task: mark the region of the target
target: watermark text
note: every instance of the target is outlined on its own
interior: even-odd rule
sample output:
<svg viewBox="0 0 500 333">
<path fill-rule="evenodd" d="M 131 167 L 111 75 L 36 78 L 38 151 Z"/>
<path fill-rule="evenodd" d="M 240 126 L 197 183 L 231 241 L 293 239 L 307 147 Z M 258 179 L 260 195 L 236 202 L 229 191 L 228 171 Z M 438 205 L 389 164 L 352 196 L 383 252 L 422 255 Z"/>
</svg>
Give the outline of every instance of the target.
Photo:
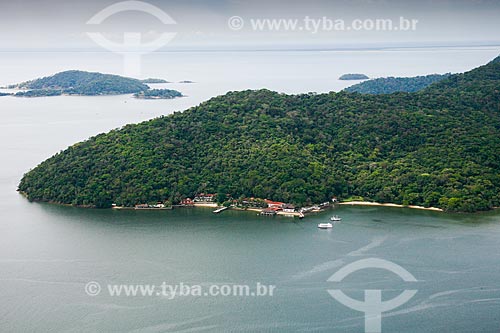
<svg viewBox="0 0 500 333">
<path fill-rule="evenodd" d="M 316 18 L 308 16 L 300 19 L 280 18 L 251 18 L 246 20 L 239 16 L 233 16 L 229 18 L 227 23 L 229 28 L 234 31 L 238 31 L 246 28 L 253 31 L 264 32 L 286 32 L 301 31 L 316 34 L 322 32 L 349 31 L 417 31 L 418 19 L 401 17 L 396 20 L 387 18 L 365 19 L 354 19 L 349 21 L 342 19 L 336 19 L 324 16 Z"/>
<path fill-rule="evenodd" d="M 164 297 L 170 300 L 180 297 L 186 297 L 190 296 L 203 297 L 273 297 L 276 286 L 263 284 L 259 282 L 253 285 L 241 284 L 211 284 L 207 285 L 179 283 L 177 284 L 168 284 L 166 281 L 159 284 L 107 284 L 103 286 L 99 283 L 95 281 L 90 281 L 85 286 L 85 293 L 89 296 L 96 296 L 104 294 L 113 297 Z"/>
</svg>

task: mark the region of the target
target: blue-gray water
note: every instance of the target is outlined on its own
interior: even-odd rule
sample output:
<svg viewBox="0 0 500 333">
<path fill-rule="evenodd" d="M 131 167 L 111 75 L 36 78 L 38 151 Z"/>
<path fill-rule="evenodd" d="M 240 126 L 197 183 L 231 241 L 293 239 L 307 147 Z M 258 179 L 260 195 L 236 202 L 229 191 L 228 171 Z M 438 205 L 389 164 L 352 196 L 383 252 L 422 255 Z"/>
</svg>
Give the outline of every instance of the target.
<svg viewBox="0 0 500 333">
<path fill-rule="evenodd" d="M 208 209 L 178 209 L 173 211 L 151 212 L 85 210 L 41 204 L 29 204 L 20 199 L 19 205 L 1 213 L 4 223 L 9 219 L 9 228 L 2 228 L 1 252 L 2 331 L 62 331 L 66 332 L 127 331 L 163 332 L 168 331 L 315 331 L 362 332 L 364 323 L 362 314 L 341 305 L 328 294 L 327 289 L 341 289 L 351 297 L 362 299 L 364 289 L 382 289 L 384 299 L 390 299 L 406 289 L 418 289 L 416 296 L 403 306 L 385 314 L 382 323 L 384 332 L 497 332 L 500 325 L 500 265 L 500 218 L 498 214 L 454 215 L 394 208 L 342 207 L 334 211 L 343 217 L 343 222 L 330 231 L 316 229 L 316 224 L 327 220 L 332 210 L 300 221 L 287 218 L 262 218 L 251 212 L 228 211 L 216 216 Z M 203 285 L 220 284 L 277 285 L 273 297 L 177 297 L 172 300 L 162 297 L 112 297 L 103 292 L 94 298 L 85 294 L 84 287 L 90 280 L 105 284 L 172 284 Z M 370 269 L 353 274 L 340 283 L 327 282 L 328 278 L 342 266 L 363 258 L 380 258 L 399 264 L 413 274 L 418 282 L 408 284 L 392 273 Z M 12 214 L 17 208 L 23 208 L 23 214 Z"/>
<path fill-rule="evenodd" d="M 351 297 L 362 300 L 365 289 L 382 289 L 385 301 L 408 289 L 418 289 L 417 294 L 404 305 L 383 314 L 382 332 L 499 332 L 500 325 L 500 212 L 467 215 L 378 207 L 342 207 L 297 221 L 286 217 L 262 218 L 251 212 L 227 211 L 219 215 L 212 214 L 210 209 L 179 209 L 171 211 L 131 211 L 89 210 L 28 202 L 14 191 L 22 174 L 47 157 L 75 142 L 127 123 L 141 121 L 187 107 L 226 90 L 265 87 L 286 92 L 339 90 L 345 84 L 336 80 L 338 74 L 361 71 L 371 75 L 414 75 L 434 72 L 463 71 L 484 63 L 499 53 L 494 48 L 464 49 L 363 52 L 348 55 L 344 52 L 287 53 L 195 54 L 162 58 L 158 56 L 145 64 L 146 76 L 193 80 L 199 82 L 192 85 L 174 85 L 190 97 L 171 101 L 138 101 L 127 96 L 109 97 L 60 97 L 33 99 L 0 98 L 0 145 L 3 159 L 0 176 L 0 332 L 7 332 L 219 332 L 224 331 L 247 332 L 363 332 L 364 314 L 345 307 L 332 298 L 326 290 L 339 288 Z M 273 297 L 227 297 L 181 296 L 170 300 L 166 297 L 110 297 L 104 289 L 99 296 L 89 297 L 83 288 L 90 281 L 97 281 L 105 288 L 106 284 L 186 284 L 190 285 L 257 284 L 276 285 Z M 119 66 L 99 57 L 60 54 L 56 56 L 29 54 L 22 55 L 0 54 L 0 86 L 68 68 L 79 68 L 119 72 Z M 326 282 L 331 275 L 347 264 L 366 258 L 377 258 L 391 261 L 408 270 L 419 282 L 404 282 L 393 273 L 372 269 L 355 272 L 340 283 Z M 339 214 L 344 220 L 332 230 L 318 230 L 316 224 L 327 221 L 331 214 Z"/>
</svg>

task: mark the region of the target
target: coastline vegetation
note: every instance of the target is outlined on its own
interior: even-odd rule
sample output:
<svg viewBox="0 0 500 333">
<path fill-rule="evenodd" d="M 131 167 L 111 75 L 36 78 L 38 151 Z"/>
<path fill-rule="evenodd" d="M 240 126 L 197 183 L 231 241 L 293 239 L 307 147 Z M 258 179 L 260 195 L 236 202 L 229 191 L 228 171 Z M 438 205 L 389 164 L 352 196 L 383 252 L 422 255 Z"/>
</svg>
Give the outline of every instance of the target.
<svg viewBox="0 0 500 333">
<path fill-rule="evenodd" d="M 62 95 L 62 90 L 54 89 L 38 89 L 34 90 L 20 91 L 14 94 L 15 97 L 43 97 L 58 96 Z"/>
</svg>

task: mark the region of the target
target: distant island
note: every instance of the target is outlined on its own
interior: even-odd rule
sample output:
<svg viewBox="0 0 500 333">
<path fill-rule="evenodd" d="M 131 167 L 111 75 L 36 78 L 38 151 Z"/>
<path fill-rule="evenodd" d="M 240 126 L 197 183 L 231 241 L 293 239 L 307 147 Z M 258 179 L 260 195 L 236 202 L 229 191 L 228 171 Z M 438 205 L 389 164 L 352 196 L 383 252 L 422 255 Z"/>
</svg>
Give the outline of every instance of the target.
<svg viewBox="0 0 500 333">
<path fill-rule="evenodd" d="M 411 206 L 435 207 L 445 211 L 474 212 L 500 207 L 500 114 L 497 109 L 500 98 L 500 57 L 488 64 L 462 74 L 454 74 L 418 92 L 401 94 L 371 95 L 343 92 L 337 93 L 288 95 L 267 90 L 231 92 L 211 99 L 193 108 L 98 135 L 74 145 L 46 160 L 24 175 L 17 189 L 31 200 L 100 208 L 119 207 L 133 207 L 147 203 L 167 202 L 180 205 L 202 193 L 215 194 L 214 202 L 232 204 L 236 201 L 247 202 L 253 198 L 263 198 L 301 207 L 328 201 L 335 197 L 342 201 L 366 201 Z"/>
<path fill-rule="evenodd" d="M 137 79 L 124 77 L 116 75 L 89 72 L 74 70 L 61 72 L 54 75 L 8 86 L 9 89 L 23 89 L 12 96 L 20 97 L 39 97 L 69 95 L 91 96 L 108 95 L 135 94 L 143 96 L 149 94 L 150 87 Z M 159 79 L 146 79 L 149 80 L 161 80 Z"/>
<path fill-rule="evenodd" d="M 150 89 L 145 91 L 144 91 L 134 94 L 134 97 L 140 99 L 171 99 L 184 96 L 179 91 L 168 89 Z"/>
<path fill-rule="evenodd" d="M 101 95 L 109 95 L 130 94 L 135 93 L 149 89 L 149 87 L 136 79 L 123 77 L 122 76 L 106 74 L 73 70 L 61 72 L 51 76 L 33 80 L 10 86 L 9 88 L 36 90 L 36 92 L 31 93 L 34 97 L 52 95 L 57 91 L 61 94 L 90 96 Z M 23 94 L 19 95 L 15 96 L 24 96 Z"/>
<path fill-rule="evenodd" d="M 187 84 L 194 83 L 196 82 L 188 80 L 182 80 L 184 81 L 179 81 L 179 83 Z"/>
<path fill-rule="evenodd" d="M 10 93 L 6 93 L 0 92 L 0 97 L 5 96 L 13 95 Z"/>
<path fill-rule="evenodd" d="M 374 79 L 357 84 L 344 89 L 344 91 L 351 92 L 356 92 L 364 94 L 388 94 L 396 92 L 415 92 L 423 89 L 450 76 L 452 74 L 449 73 L 445 74 L 433 74 L 424 76 L 410 77 L 391 77 Z"/>
<path fill-rule="evenodd" d="M 163 79 L 153 78 L 146 78 L 148 79 L 139 80 L 143 83 L 148 84 L 156 84 L 167 83 L 171 83 L 168 81 Z"/>
<path fill-rule="evenodd" d="M 370 78 L 364 74 L 344 74 L 338 79 L 341 80 L 365 80 Z"/>
</svg>

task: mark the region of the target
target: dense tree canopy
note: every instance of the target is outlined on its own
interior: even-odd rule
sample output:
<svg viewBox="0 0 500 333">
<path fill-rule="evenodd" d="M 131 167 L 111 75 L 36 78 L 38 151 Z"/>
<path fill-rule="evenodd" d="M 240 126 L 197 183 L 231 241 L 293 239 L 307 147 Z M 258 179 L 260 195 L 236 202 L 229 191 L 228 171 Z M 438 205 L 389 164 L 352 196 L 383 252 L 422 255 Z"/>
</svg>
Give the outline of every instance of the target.
<svg viewBox="0 0 500 333">
<path fill-rule="evenodd" d="M 452 74 L 446 74 L 442 75 L 438 74 L 432 74 L 427 76 L 407 77 L 392 77 L 372 79 L 346 88 L 345 91 L 350 92 L 357 92 L 365 94 L 388 94 L 396 92 L 415 92 L 425 88 L 436 82 L 439 82 Z"/>
<path fill-rule="evenodd" d="M 19 186 L 29 199 L 107 208 L 113 203 L 126 206 L 169 199 L 177 200 L 202 192 L 230 193 L 235 198 L 252 196 L 301 204 L 323 202 L 334 196 L 340 197 L 361 196 L 369 200 L 439 207 L 451 211 L 473 211 L 489 209 L 500 204 L 500 63 L 496 61 L 464 74 L 454 75 L 417 93 L 396 93 L 388 95 L 366 95 L 345 92 L 324 94 L 285 95 L 266 90 L 233 92 L 212 99 L 186 111 L 114 130 L 76 144 L 48 159 L 24 176 Z"/>
</svg>

